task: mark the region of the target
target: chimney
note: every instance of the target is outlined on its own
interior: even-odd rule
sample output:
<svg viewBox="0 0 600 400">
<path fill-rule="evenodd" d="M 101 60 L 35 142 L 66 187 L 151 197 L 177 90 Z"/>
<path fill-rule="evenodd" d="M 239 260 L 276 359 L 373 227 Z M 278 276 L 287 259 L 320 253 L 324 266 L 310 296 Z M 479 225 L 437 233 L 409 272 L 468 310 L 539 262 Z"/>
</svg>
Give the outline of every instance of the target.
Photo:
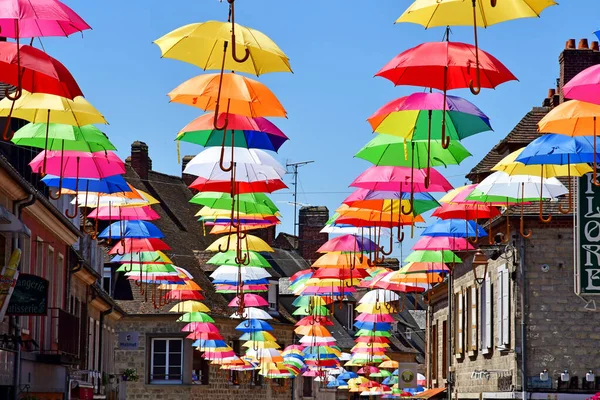
<svg viewBox="0 0 600 400">
<path fill-rule="evenodd" d="M 187 164 L 195 157 L 191 155 L 187 155 L 182 158 L 182 164 L 181 162 L 182 168 L 182 178 L 184 182 L 188 187 L 193 183 L 196 178 L 194 175 L 187 174 L 183 172 L 185 169 L 187 165 Z"/>
<path fill-rule="evenodd" d="M 599 46 L 599 42 L 597 41 L 593 41 L 590 47 L 591 49 L 595 51 L 599 51 L 600 50 Z"/>
<path fill-rule="evenodd" d="M 325 225 L 329 218 L 329 211 L 327 207 L 323 206 L 304 206 L 300 208 L 298 221 L 299 223 L 298 235 L 299 245 L 299 252 L 302 257 L 310 263 L 314 262 L 319 256 L 317 252 L 318 248 L 326 242 L 329 238 L 329 234 L 320 232 Z"/>
<path fill-rule="evenodd" d="M 275 239 L 276 233 L 276 227 L 277 226 L 273 225 L 266 228 L 254 230 L 251 233 L 251 234 L 260 238 L 265 241 L 265 242 L 271 246 L 274 246 Z"/>
<path fill-rule="evenodd" d="M 560 102 L 565 101 L 562 89 L 562 87 L 572 79 L 575 75 L 589 67 L 600 63 L 600 52 L 596 50 L 598 45 L 593 42 L 591 49 L 588 45 L 588 39 L 581 39 L 576 49 L 575 39 L 569 39 L 566 43 L 565 48 L 559 57 L 560 70 L 559 87 Z"/>
<path fill-rule="evenodd" d="M 141 179 L 146 180 L 148 179 L 148 171 L 152 169 L 152 161 L 148 154 L 148 148 L 147 144 L 141 141 L 134 141 L 131 146 L 131 150 L 130 163 L 132 168 L 134 169 Z"/>
</svg>

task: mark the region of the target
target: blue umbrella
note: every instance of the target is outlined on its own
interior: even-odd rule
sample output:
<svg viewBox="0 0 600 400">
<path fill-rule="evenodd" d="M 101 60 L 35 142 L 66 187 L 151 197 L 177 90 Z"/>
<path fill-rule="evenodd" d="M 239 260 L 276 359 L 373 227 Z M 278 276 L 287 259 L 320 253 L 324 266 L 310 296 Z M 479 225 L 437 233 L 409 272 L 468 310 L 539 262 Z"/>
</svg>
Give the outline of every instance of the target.
<svg viewBox="0 0 600 400">
<path fill-rule="evenodd" d="M 262 320 L 254 319 L 250 319 L 245 321 L 244 321 L 238 325 L 235 329 L 244 332 L 265 331 L 269 331 L 273 329 L 270 324 Z"/>
<path fill-rule="evenodd" d="M 269 282 L 267 278 L 262 278 L 264 279 L 252 280 L 242 280 L 242 281 L 244 285 L 252 285 L 269 284 Z M 239 284 L 237 280 L 213 280 L 212 284 L 238 285 Z"/>
<path fill-rule="evenodd" d="M 460 237 L 460 238 L 481 236 L 487 236 L 486 231 L 474 221 L 467 221 L 460 219 L 449 219 L 445 220 L 440 220 L 429 226 L 422 233 L 423 236 L 440 237 Z"/>
<path fill-rule="evenodd" d="M 338 379 L 342 380 L 346 380 L 346 381 L 350 379 L 357 378 L 358 376 L 359 375 L 355 372 L 351 371 L 346 371 L 339 375 L 338 374 Z"/>
<path fill-rule="evenodd" d="M 339 377 L 329 382 L 327 385 L 328 388 L 335 388 L 339 386 L 346 386 L 348 385 L 346 381 L 342 380 Z"/>
<path fill-rule="evenodd" d="M 193 347 L 212 348 L 226 347 L 228 345 L 222 340 L 207 340 L 199 339 L 195 341 L 194 341 L 192 345 Z"/>
<path fill-rule="evenodd" d="M 389 323 L 384 323 L 378 322 L 378 323 L 363 321 L 357 321 L 353 324 L 359 329 L 364 329 L 378 331 L 386 331 L 391 330 L 391 324 Z"/>
<path fill-rule="evenodd" d="M 127 221 L 118 221 L 111 224 L 98 235 L 99 238 L 121 239 L 124 238 L 163 238 L 164 234 L 153 224 L 147 221 L 129 220 Z"/>
<path fill-rule="evenodd" d="M 124 192 L 131 192 L 131 190 L 124 178 L 120 175 L 116 175 L 100 179 L 82 178 L 62 178 L 62 188 L 83 192 L 87 191 L 92 192 L 97 192 L 109 194 Z M 60 187 L 60 177 L 52 175 L 46 175 L 42 180 L 48 187 Z"/>
<path fill-rule="evenodd" d="M 527 165 L 550 164 L 564 165 L 568 164 L 589 163 L 594 163 L 594 142 L 593 137 L 584 136 L 570 137 L 565 135 L 555 134 L 546 134 L 536 139 L 526 146 L 519 156 L 515 160 Z M 600 162 L 600 155 L 597 155 L 597 162 Z M 597 145 L 600 146 L 599 142 L 597 138 Z"/>
</svg>

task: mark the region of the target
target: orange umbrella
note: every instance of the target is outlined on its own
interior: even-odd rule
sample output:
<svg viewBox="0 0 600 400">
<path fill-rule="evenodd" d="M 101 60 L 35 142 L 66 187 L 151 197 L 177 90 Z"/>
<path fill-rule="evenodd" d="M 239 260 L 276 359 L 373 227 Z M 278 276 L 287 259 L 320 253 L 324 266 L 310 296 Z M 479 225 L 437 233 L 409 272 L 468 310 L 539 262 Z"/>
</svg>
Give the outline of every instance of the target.
<svg viewBox="0 0 600 400">
<path fill-rule="evenodd" d="M 327 337 L 331 336 L 330 332 L 323 326 L 314 324 L 316 325 L 298 326 L 300 327 L 295 328 L 294 332 L 299 335 L 308 336 Z"/>
<path fill-rule="evenodd" d="M 286 117 L 287 113 L 277 98 L 266 86 L 255 80 L 233 73 L 223 74 L 221 83 L 220 74 L 206 74 L 197 76 L 184 82 L 168 94 L 171 101 L 200 108 L 206 111 L 215 111 L 215 116 L 222 112 L 236 114 L 251 117 Z M 219 112 L 219 105 L 226 109 Z M 214 127 L 221 129 L 223 127 Z"/>
<path fill-rule="evenodd" d="M 313 268 L 348 268 L 353 267 L 356 269 L 366 269 L 370 267 L 370 266 L 366 257 L 361 257 L 355 254 L 351 253 L 327 253 L 316 260 L 312 265 Z"/>
</svg>

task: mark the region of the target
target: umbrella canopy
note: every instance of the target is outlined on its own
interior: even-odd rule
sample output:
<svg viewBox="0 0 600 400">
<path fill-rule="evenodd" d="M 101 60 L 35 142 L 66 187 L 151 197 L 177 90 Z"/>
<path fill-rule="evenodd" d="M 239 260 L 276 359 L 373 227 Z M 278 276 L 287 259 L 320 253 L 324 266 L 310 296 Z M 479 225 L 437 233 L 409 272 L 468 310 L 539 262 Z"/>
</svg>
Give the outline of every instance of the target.
<svg viewBox="0 0 600 400">
<path fill-rule="evenodd" d="M 410 200 L 410 193 L 406 192 L 392 191 L 377 190 L 361 189 L 357 189 L 343 201 L 343 203 L 353 207 L 368 207 L 367 204 L 374 200 Z M 425 192 L 418 192 L 413 195 L 413 203 L 414 209 L 417 214 L 421 214 L 437 207 L 440 205 L 436 199 L 430 194 Z"/>
<path fill-rule="evenodd" d="M 114 152 L 102 152 L 90 153 L 78 151 L 65 151 L 45 150 L 38 154 L 29 164 L 34 172 L 38 173 L 42 172 L 64 177 L 73 178 L 82 177 L 99 179 L 115 175 L 125 174 L 125 168 L 124 163 Z"/>
<path fill-rule="evenodd" d="M 160 217 L 158 213 L 148 206 L 136 207 L 108 207 L 105 206 L 97 208 L 88 214 L 88 218 L 104 220 L 140 220 L 149 221 L 159 219 Z"/>
<path fill-rule="evenodd" d="M 169 311 L 172 312 L 180 313 L 203 312 L 210 312 L 210 309 L 202 303 L 198 301 L 191 300 L 187 300 L 179 303 L 172 307 Z"/>
<path fill-rule="evenodd" d="M 478 133 L 491 130 L 489 118 L 473 104 L 457 96 L 445 96 L 441 93 L 428 93 L 418 92 L 389 102 L 375 112 L 368 120 L 374 132 L 389 134 L 412 140 L 427 140 L 429 135 L 434 139 L 442 139 L 442 122 L 445 122 L 445 134 L 449 135 L 451 139 L 463 139 Z"/>
<path fill-rule="evenodd" d="M 455 262 L 459 263 L 463 261 L 451 251 L 422 251 L 418 250 L 411 253 L 404 261 L 409 262 L 415 262 L 438 263 L 450 263 Z"/>
<path fill-rule="evenodd" d="M 217 70 L 222 68 L 257 75 L 272 72 L 292 72 L 288 58 L 274 42 L 262 32 L 233 23 L 235 34 L 232 40 L 232 24 L 227 22 L 208 21 L 182 26 L 172 31 L 153 42 L 160 48 L 162 57 L 180 60 L 197 66 L 205 70 Z M 244 51 L 248 51 L 248 59 L 241 63 L 237 62 L 230 53 L 235 45 L 237 55 L 242 55 Z M 220 51 L 226 45 L 225 50 L 225 54 Z"/>
<path fill-rule="evenodd" d="M 268 320 L 273 318 L 269 313 L 259 308 L 253 307 L 245 307 L 241 315 L 236 312 L 229 317 L 235 319 L 253 319 Z"/>
<path fill-rule="evenodd" d="M 171 249 L 166 243 L 161 240 L 157 238 L 125 238 L 117 243 L 110 249 L 109 254 L 122 254 L 138 252 L 149 251 L 169 250 Z"/>
<path fill-rule="evenodd" d="M 76 126 L 63 124 L 28 123 L 16 131 L 11 141 L 16 144 L 22 146 L 27 146 L 59 151 L 104 152 L 108 150 L 116 150 L 116 148 L 108 139 L 106 135 L 93 125 Z"/>
<path fill-rule="evenodd" d="M 521 148 L 511 153 L 505 157 L 492 168 L 493 171 L 501 171 L 511 175 L 527 175 L 542 176 L 545 178 L 565 176 L 581 176 L 592 171 L 592 169 L 589 165 L 582 163 L 577 164 L 571 163 L 567 165 L 555 164 L 538 164 L 540 165 L 527 164 L 517 161 L 519 157 L 526 148 Z"/>
<path fill-rule="evenodd" d="M 248 214 L 274 214 L 279 210 L 269 197 L 263 193 L 254 193 L 242 194 L 236 195 L 233 199 L 230 193 L 210 192 L 199 192 L 189 202 L 206 206 L 215 209 L 231 210 L 233 207 L 240 212 Z"/>
<path fill-rule="evenodd" d="M 318 253 L 337 252 L 372 252 L 378 249 L 376 243 L 369 239 L 358 235 L 344 235 L 329 240 L 320 247 L 317 251 Z"/>
<path fill-rule="evenodd" d="M 449 41 L 424 43 L 400 53 L 384 66 L 376 75 L 388 79 L 396 85 L 406 85 L 427 87 L 442 90 L 448 90 L 468 87 L 469 81 L 474 80 L 476 73 L 476 48 L 469 44 Z M 515 76 L 498 60 L 486 52 L 479 50 L 479 62 L 481 73 L 480 88 L 493 88 L 507 81 L 516 80 Z M 471 3 L 459 1 L 463 5 L 471 7 Z M 467 13 L 462 15 L 472 15 L 472 10 Z M 433 4 L 437 2 L 428 1 Z"/>
<path fill-rule="evenodd" d="M 597 146 L 600 139 L 587 136 L 583 136 L 571 137 L 559 134 L 546 134 L 537 138 L 524 148 L 520 154 L 516 157 L 515 161 L 523 163 L 527 165 L 542 164 L 547 164 L 562 165 L 569 164 L 590 163 L 594 163 L 594 141 Z M 596 155 L 596 161 L 600 163 L 600 156 Z"/>
<path fill-rule="evenodd" d="M 493 218 L 501 214 L 498 208 L 484 204 L 475 203 L 455 204 L 445 203 L 434 211 L 431 215 L 446 220 L 472 220 Z"/>
<path fill-rule="evenodd" d="M 403 167 L 384 167 L 372 166 L 365 171 L 350 184 L 351 187 L 364 188 L 362 189 L 389 191 L 400 191 L 405 192 L 411 189 L 415 192 L 446 192 L 453 187 L 436 169 L 431 170 L 429 175 L 430 183 L 428 189 L 425 185 L 425 180 L 427 177 L 426 170 L 422 169 L 414 169 Z"/>
<path fill-rule="evenodd" d="M 247 235 L 246 238 L 242 241 L 241 246 L 242 250 L 246 251 L 265 252 L 273 252 L 274 250 L 263 240 L 255 236 L 251 235 Z M 232 234 L 233 235 L 224 236 L 220 238 L 214 242 L 206 249 L 207 251 L 218 252 L 220 247 L 225 248 L 229 251 L 233 251 L 237 250 L 237 239 L 236 235 Z"/>
<path fill-rule="evenodd" d="M 276 151 L 289 139 L 283 132 L 267 119 L 260 117 L 254 118 L 233 114 L 220 113 L 217 120 L 219 126 L 223 126 L 227 119 L 227 127 L 226 131 L 214 129 L 214 113 L 207 113 L 192 121 L 181 130 L 177 136 L 176 140 L 197 144 L 205 147 L 218 146 L 231 146 L 247 148 L 257 148 L 265 150 Z"/>
<path fill-rule="evenodd" d="M 11 113 L 12 100 L 5 98 L 0 101 L 0 116 L 5 117 L 11 114 L 13 118 L 18 118 L 35 123 L 54 123 L 71 125 L 76 126 L 83 126 L 91 124 L 107 124 L 107 122 L 99 111 L 94 108 L 87 100 L 80 96 L 76 97 L 72 100 L 62 97 L 54 95 L 42 93 L 31 93 L 23 90 L 22 96 L 14 102 L 14 108 Z"/>
<path fill-rule="evenodd" d="M 363 159 L 372 163 L 378 166 L 398 166 L 420 168 L 425 168 L 427 165 L 427 148 L 428 144 L 426 140 L 410 141 L 396 136 L 384 134 L 377 135 L 355 154 L 355 157 Z M 431 157 L 430 160 L 431 166 L 444 166 L 460 164 L 464 159 L 471 156 L 467 149 L 459 142 L 455 141 L 450 142 L 448 149 L 444 149 L 440 140 L 432 140 L 430 144 Z"/>
<path fill-rule="evenodd" d="M 113 239 L 130 238 L 130 239 L 137 238 L 160 238 L 164 237 L 163 233 L 154 225 L 152 223 L 145 221 L 137 221 L 133 220 L 131 221 L 117 221 L 106 228 L 97 236 L 100 238 L 109 238 Z"/>
<path fill-rule="evenodd" d="M 486 27 L 509 20 L 524 18 L 537 18 L 543 10 L 550 6 L 557 4 L 554 0 L 516 0 L 508 2 L 501 2 L 478 1 L 475 8 L 470 1 L 447 1 L 417 0 L 395 21 L 420 24 L 426 28 L 440 26 L 473 25 L 473 10 L 475 10 L 477 19 L 477 26 Z"/>
<path fill-rule="evenodd" d="M 247 307 L 257 307 L 268 306 L 268 302 L 262 297 L 258 295 L 249 293 L 243 293 L 243 304 Z M 240 304 L 240 297 L 236 297 L 227 305 L 230 307 L 238 307 Z"/>
<path fill-rule="evenodd" d="M 61 178 L 58 176 L 48 174 L 41 179 L 48 187 L 59 187 L 62 185 L 62 191 L 69 190 L 77 192 L 99 192 L 109 194 L 116 193 L 131 192 L 131 189 L 125 180 L 122 175 L 113 175 L 102 179 L 86 178 L 62 178 L 62 183 L 61 182 Z"/>
<path fill-rule="evenodd" d="M 600 86 L 600 65 L 594 65 L 582 71 L 568 81 L 562 88 L 565 98 L 587 102 L 589 103 L 600 104 L 600 94 L 598 93 Z"/>
<path fill-rule="evenodd" d="M 486 195 L 506 197 L 513 199 L 521 199 L 522 197 L 527 199 L 536 198 L 554 199 L 561 195 L 568 194 L 567 188 L 555 178 L 542 179 L 540 177 L 528 175 L 517 175 L 511 176 L 503 172 L 498 171 L 489 176 L 476 186 L 478 193 L 472 193 L 465 199 L 470 200 L 480 200 L 484 201 Z"/>
<path fill-rule="evenodd" d="M 222 74 L 222 84 L 220 74 L 204 74 L 187 80 L 169 93 L 170 101 L 195 107 L 208 111 L 218 111 L 217 97 L 220 90 L 220 102 L 227 108 L 229 113 L 252 117 L 286 117 L 287 113 L 275 95 L 262 83 L 235 73 Z"/>
<path fill-rule="evenodd" d="M 236 257 L 236 251 L 228 251 L 226 252 L 218 252 L 207 261 L 207 264 L 220 265 L 228 265 L 235 266 L 239 264 L 235 261 Z M 270 268 L 271 266 L 267 260 L 259 253 L 254 251 L 248 251 L 249 259 L 245 265 L 257 267 Z"/>
<path fill-rule="evenodd" d="M 284 189 L 289 187 L 280 179 L 270 179 L 266 180 L 249 182 L 236 182 L 234 185 L 237 194 L 255 193 L 259 192 L 266 193 L 271 193 L 278 190 Z M 211 180 L 199 176 L 189 186 L 190 188 L 200 192 L 219 192 L 230 193 L 232 188 L 231 180 Z"/>
<path fill-rule="evenodd" d="M 422 236 L 412 248 L 414 250 L 440 250 L 463 251 L 468 251 L 475 250 L 475 247 L 471 244 L 467 238 L 463 238 L 452 236 L 439 236 L 435 237 L 429 236 Z"/>
<path fill-rule="evenodd" d="M 539 131 L 545 133 L 553 133 L 571 136 L 590 136 L 600 131 L 600 105 L 576 100 L 572 100 L 563 103 L 554 108 L 543 117 L 538 124 Z"/>
</svg>

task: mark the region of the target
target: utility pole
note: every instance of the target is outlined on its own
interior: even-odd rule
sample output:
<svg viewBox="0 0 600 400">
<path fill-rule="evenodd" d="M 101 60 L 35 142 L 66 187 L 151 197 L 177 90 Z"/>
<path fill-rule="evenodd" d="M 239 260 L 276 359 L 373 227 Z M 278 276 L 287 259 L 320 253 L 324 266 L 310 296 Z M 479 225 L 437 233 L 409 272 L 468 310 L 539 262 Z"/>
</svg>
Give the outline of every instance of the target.
<svg viewBox="0 0 600 400">
<path fill-rule="evenodd" d="M 286 163 L 286 168 L 292 167 L 292 171 L 287 172 L 294 175 L 294 184 L 293 182 L 294 190 L 293 196 L 294 200 L 294 236 L 297 236 L 297 198 L 298 176 L 298 168 L 300 167 L 315 162 L 312 160 L 300 162 L 290 163 Z"/>
</svg>

